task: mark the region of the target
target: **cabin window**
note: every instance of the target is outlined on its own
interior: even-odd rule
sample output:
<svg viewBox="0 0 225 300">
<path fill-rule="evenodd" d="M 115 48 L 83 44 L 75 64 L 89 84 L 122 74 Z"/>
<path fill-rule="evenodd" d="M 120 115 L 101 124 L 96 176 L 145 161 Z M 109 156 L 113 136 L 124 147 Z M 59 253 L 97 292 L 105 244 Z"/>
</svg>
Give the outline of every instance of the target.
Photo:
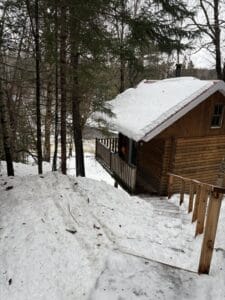
<svg viewBox="0 0 225 300">
<path fill-rule="evenodd" d="M 222 125 L 224 109 L 224 104 L 216 104 L 214 107 L 214 109 L 211 122 L 211 128 L 220 128 Z"/>
</svg>

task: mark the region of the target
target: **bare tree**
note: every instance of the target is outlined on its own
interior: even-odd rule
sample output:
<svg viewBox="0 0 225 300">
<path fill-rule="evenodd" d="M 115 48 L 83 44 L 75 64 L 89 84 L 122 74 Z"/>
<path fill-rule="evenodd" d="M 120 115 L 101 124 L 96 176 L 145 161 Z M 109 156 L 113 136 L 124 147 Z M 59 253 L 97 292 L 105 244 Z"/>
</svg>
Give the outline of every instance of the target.
<svg viewBox="0 0 225 300">
<path fill-rule="evenodd" d="M 197 6 L 194 8 L 198 10 L 198 14 L 192 17 L 192 20 L 194 24 L 199 30 L 207 39 L 203 42 L 203 46 L 215 57 L 215 66 L 218 79 L 223 79 L 222 63 L 221 52 L 221 33 L 224 26 L 224 21 L 222 15 L 222 11 L 223 11 L 222 7 L 225 5 L 224 0 L 199 0 Z"/>
</svg>

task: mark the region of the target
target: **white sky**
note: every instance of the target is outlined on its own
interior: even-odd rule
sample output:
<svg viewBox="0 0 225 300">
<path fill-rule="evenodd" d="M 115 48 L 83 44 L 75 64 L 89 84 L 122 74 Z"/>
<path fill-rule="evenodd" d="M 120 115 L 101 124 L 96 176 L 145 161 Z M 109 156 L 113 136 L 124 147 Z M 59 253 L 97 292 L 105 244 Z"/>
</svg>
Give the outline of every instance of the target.
<svg viewBox="0 0 225 300">
<path fill-rule="evenodd" d="M 205 49 L 201 49 L 201 50 L 194 54 L 190 55 L 190 57 L 193 62 L 195 67 L 198 68 L 206 68 L 210 69 L 215 68 L 215 60 L 213 56 Z"/>
</svg>

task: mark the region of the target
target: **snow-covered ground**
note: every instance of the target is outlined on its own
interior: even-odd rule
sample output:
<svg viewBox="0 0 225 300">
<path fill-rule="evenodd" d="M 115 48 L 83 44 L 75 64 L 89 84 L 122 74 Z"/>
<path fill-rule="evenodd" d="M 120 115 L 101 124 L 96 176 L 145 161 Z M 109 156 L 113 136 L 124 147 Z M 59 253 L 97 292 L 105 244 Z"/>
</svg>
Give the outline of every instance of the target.
<svg viewBox="0 0 225 300">
<path fill-rule="evenodd" d="M 76 299 L 108 300 L 157 299 L 225 299 L 225 239 L 223 226 L 225 219 L 225 208 L 223 204 L 210 275 L 200 275 L 196 274 L 202 237 L 194 238 L 195 228 L 183 207 L 178 207 L 178 197 L 174 196 L 172 200 L 153 198 L 130 197 L 126 192 L 114 188 L 112 179 L 94 159 L 93 154 L 88 153 L 85 158 L 87 178 L 76 178 L 72 175 L 65 176 L 58 173 L 46 172 L 43 176 L 36 175 L 37 167 L 30 165 L 16 164 L 16 174 L 15 178 L 5 176 L 5 167 L 2 163 L 0 170 L 0 300 L 53 299 L 59 300 Z M 74 158 L 69 163 L 69 173 L 74 175 Z M 46 163 L 45 170 L 51 170 Z"/>
</svg>

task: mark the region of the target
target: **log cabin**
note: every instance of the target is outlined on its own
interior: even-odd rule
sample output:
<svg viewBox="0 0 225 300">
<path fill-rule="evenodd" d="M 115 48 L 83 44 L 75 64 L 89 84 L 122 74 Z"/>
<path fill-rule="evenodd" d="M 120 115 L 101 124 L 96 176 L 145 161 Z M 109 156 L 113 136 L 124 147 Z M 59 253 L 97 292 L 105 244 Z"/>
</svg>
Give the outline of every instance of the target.
<svg viewBox="0 0 225 300">
<path fill-rule="evenodd" d="M 201 80 L 191 77 L 180 77 L 155 81 L 144 80 L 134 88 L 128 89 L 107 104 L 113 113 L 113 117 L 102 116 L 108 123 L 110 128 L 118 131 L 118 138 L 96 140 L 96 158 L 116 180 L 122 186 L 128 191 L 135 194 L 146 193 L 166 195 L 168 186 L 168 172 L 198 180 L 206 183 L 215 184 L 220 165 L 225 156 L 225 122 L 224 118 L 225 100 L 225 82 L 217 80 Z M 173 187 L 176 191 L 176 182 Z"/>
</svg>

